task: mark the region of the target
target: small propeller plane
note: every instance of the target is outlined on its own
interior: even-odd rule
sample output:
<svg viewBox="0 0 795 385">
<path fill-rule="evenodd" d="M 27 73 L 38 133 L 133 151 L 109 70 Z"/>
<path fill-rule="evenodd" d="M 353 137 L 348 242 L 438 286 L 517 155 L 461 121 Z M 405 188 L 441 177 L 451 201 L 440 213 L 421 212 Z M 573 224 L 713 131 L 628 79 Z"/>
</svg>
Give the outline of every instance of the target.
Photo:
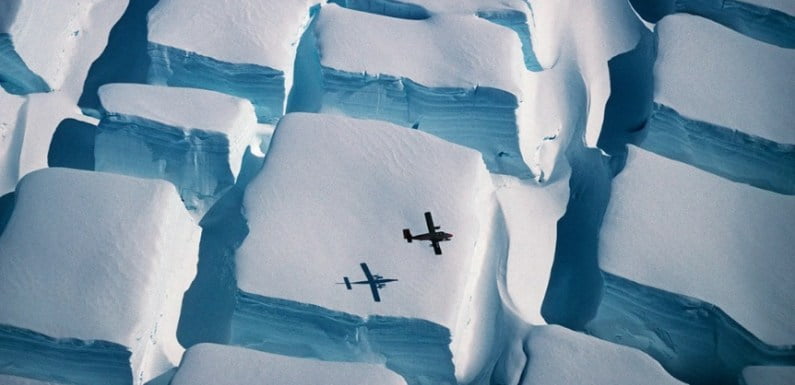
<svg viewBox="0 0 795 385">
<path fill-rule="evenodd" d="M 454 236 L 452 234 L 441 231 L 437 231 L 440 227 L 434 225 L 431 213 L 429 212 L 425 212 L 425 218 L 429 233 L 416 235 L 412 235 L 409 229 L 403 229 L 403 235 L 409 244 L 413 240 L 430 241 L 436 255 L 441 255 L 442 251 L 439 243 L 443 241 L 449 241 Z"/>
<path fill-rule="evenodd" d="M 366 263 L 361 263 L 360 265 L 366 277 L 367 280 L 351 282 L 348 277 L 343 277 L 344 282 L 336 284 L 344 284 L 348 290 L 352 290 L 352 285 L 357 284 L 365 284 L 369 285 L 375 302 L 380 302 L 381 300 L 378 290 L 386 287 L 386 283 L 398 281 L 398 279 L 385 279 L 380 275 L 372 275 Z"/>
</svg>

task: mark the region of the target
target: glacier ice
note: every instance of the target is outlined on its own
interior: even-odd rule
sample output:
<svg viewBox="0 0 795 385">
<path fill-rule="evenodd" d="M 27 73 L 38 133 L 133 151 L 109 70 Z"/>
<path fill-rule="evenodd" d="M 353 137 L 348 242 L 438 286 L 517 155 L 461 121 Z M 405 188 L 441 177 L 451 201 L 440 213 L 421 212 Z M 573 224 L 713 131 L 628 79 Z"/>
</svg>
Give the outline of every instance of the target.
<svg viewBox="0 0 795 385">
<path fill-rule="evenodd" d="M 722 384 L 735 383 L 743 368 L 749 365 L 795 365 L 795 350 L 792 345 L 774 346 L 761 341 L 717 306 L 688 296 L 648 286 L 608 273 L 604 273 L 604 293 L 597 313 L 585 328 L 585 332 L 603 339 L 642 350 L 661 363 L 669 373 L 690 384 Z"/>
<path fill-rule="evenodd" d="M 601 230 L 599 248 L 599 264 L 604 271 L 647 285 L 691 296 L 717 305 L 761 340 L 773 345 L 791 345 L 795 339 L 795 328 L 789 318 L 789 311 L 795 304 L 788 293 L 795 289 L 795 283 L 789 276 L 793 262 L 791 255 L 794 245 L 789 231 L 795 224 L 791 214 L 795 208 L 795 198 L 728 181 L 690 166 L 670 160 L 631 146 L 626 168 L 614 180 L 611 199 Z"/>
<path fill-rule="evenodd" d="M 523 80 L 526 72 L 519 39 L 511 31 L 473 15 L 446 15 L 427 20 L 405 20 L 347 10 L 332 4 L 321 8 L 311 32 L 319 62 L 314 64 L 312 81 L 296 82 L 295 97 L 309 99 L 315 104 L 307 107 L 308 102 L 291 110 L 314 112 L 343 113 L 354 117 L 384 120 L 430 133 L 453 142 L 479 150 L 491 171 L 528 178 L 534 175 L 525 163 L 526 149 L 533 147 L 539 139 L 523 135 L 520 128 L 523 121 L 527 119 L 523 97 Z M 365 46 L 370 53 L 365 57 L 357 55 Z"/>
<path fill-rule="evenodd" d="M 695 15 L 712 20 L 749 37 L 771 44 L 786 48 L 795 48 L 795 3 L 789 0 L 746 0 L 742 1 L 734 0 L 708 1 L 694 0 L 637 0 L 631 2 L 640 15 L 646 20 L 656 23 L 665 16 L 676 13 L 685 13 Z"/>
<path fill-rule="evenodd" d="M 55 90 L 62 90 L 75 100 L 79 97 L 91 62 L 97 57 L 105 45 L 110 29 L 128 5 L 128 0 L 96 0 L 73 2 L 54 8 L 49 0 L 8 0 L 0 8 L 0 78 L 0 84 L 8 93 L 25 94 Z"/>
<path fill-rule="evenodd" d="M 247 100 L 207 90 L 134 84 L 112 84 L 100 87 L 99 94 L 106 113 L 98 125 L 95 149 L 96 169 L 140 177 L 161 178 L 174 183 L 187 207 L 199 216 L 203 215 L 225 190 L 232 186 L 240 170 L 244 154 L 257 129 L 253 105 Z"/>
<path fill-rule="evenodd" d="M 53 143 L 53 137 L 59 124 L 63 119 L 90 120 L 90 118 L 84 117 L 70 99 L 63 92 L 39 93 L 28 95 L 24 98 L 7 94 L 0 90 L 0 150 L 0 169 L 0 195 L 13 191 L 16 182 L 28 173 L 39 169 L 48 167 L 48 156 L 51 151 L 69 151 L 74 149 L 57 147 L 68 143 L 59 142 Z"/>
<path fill-rule="evenodd" d="M 231 342 L 268 351 L 333 360 L 386 360 L 386 365 L 414 383 L 451 383 L 471 366 L 473 343 L 489 344 L 476 339 L 488 326 L 476 320 L 489 315 L 476 312 L 479 294 L 470 275 L 494 252 L 490 246 L 504 241 L 492 234 L 497 207 L 490 178 L 478 153 L 393 124 L 320 114 L 288 114 L 278 124 L 262 170 L 247 187 L 243 207 L 250 232 L 234 256 L 238 290 Z M 454 233 L 456 241 L 443 244 L 444 258 L 438 258 L 426 244 L 407 244 L 399 232 L 403 227 L 422 228 L 424 211 L 432 211 L 437 224 Z M 367 262 L 374 274 L 400 279 L 382 290 L 382 302 L 374 302 L 368 290 L 347 290 L 336 284 L 345 276 L 357 277 L 360 262 Z"/>
<path fill-rule="evenodd" d="M 527 359 L 520 371 L 519 385 L 590 384 L 616 385 L 621 384 L 683 384 L 664 372 L 660 365 L 642 352 L 584 335 L 556 325 L 531 327 L 527 335 L 521 340 Z"/>
<path fill-rule="evenodd" d="M 199 344 L 187 350 L 178 370 L 171 383 L 173 385 L 250 385 L 268 383 L 283 385 L 323 384 L 328 385 L 367 385 L 371 384 L 402 385 L 407 384 L 400 376 L 376 364 L 329 362 L 271 354 L 237 347 L 212 344 Z"/>
<path fill-rule="evenodd" d="M 791 101 L 795 99 L 795 79 L 792 75 L 792 65 L 795 61 L 795 50 L 783 49 L 754 40 L 730 30 L 716 23 L 691 15 L 673 15 L 660 21 L 655 28 L 658 39 L 658 56 L 654 68 L 655 102 L 669 107 L 686 117 L 734 129 L 747 134 L 784 144 L 795 144 L 795 131 L 792 127 L 795 116 Z"/>
<path fill-rule="evenodd" d="M 298 42 L 310 19 L 310 9 L 317 2 L 312 0 L 270 1 L 237 1 L 233 3 L 220 1 L 162 0 L 149 12 L 148 50 L 151 60 L 148 83 L 209 89 L 249 99 L 255 107 L 260 122 L 275 123 L 284 112 L 287 93 L 292 86 L 292 71 Z"/>
<path fill-rule="evenodd" d="M 185 210 L 172 186 L 168 183 L 110 174 L 60 168 L 51 168 L 30 173 L 18 185 L 16 206 L 6 229 L 0 239 L 0 301 L 4 304 L 0 316 L 0 373 L 73 383 L 140 384 L 162 373 L 178 362 L 183 350 L 175 338 L 183 294 L 195 275 L 200 229 Z"/>
</svg>

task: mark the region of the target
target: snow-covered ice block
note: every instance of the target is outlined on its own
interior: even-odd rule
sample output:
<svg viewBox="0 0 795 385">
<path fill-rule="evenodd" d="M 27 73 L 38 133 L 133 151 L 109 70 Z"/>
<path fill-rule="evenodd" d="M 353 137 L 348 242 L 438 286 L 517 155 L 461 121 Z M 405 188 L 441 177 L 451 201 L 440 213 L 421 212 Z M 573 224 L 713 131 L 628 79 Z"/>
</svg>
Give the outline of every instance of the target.
<svg viewBox="0 0 795 385">
<path fill-rule="evenodd" d="M 795 366 L 749 366 L 742 371 L 741 385 L 786 385 L 795 383 Z"/>
<path fill-rule="evenodd" d="M 149 54 L 152 60 L 149 72 L 149 83 L 201 88 L 213 90 L 249 99 L 255 107 L 260 122 L 274 123 L 284 112 L 287 94 L 292 86 L 294 63 L 298 42 L 310 19 L 310 10 L 317 0 L 246 0 L 228 1 L 162 0 L 150 11 L 148 21 Z"/>
<path fill-rule="evenodd" d="M 508 0 L 497 2 L 489 0 L 411 0 L 407 1 L 389 0 L 332 0 L 331 2 L 355 10 L 400 18 L 418 20 L 427 19 L 436 15 L 475 15 L 492 22 L 512 29 L 520 37 L 526 68 L 536 71 L 541 69 L 532 50 L 532 43 L 530 37 L 530 26 L 533 16 L 528 2 L 523 0 Z"/>
<path fill-rule="evenodd" d="M 65 90 L 75 102 L 82 91 L 83 83 L 92 62 L 101 52 L 106 44 L 110 29 L 121 16 L 128 4 L 128 0 L 97 0 L 61 2 L 56 4 L 48 0 L 8 0 L 0 4 L 0 85 L 12 94 L 24 94 L 54 90 Z"/>
<path fill-rule="evenodd" d="M 423 378 L 432 383 L 455 383 L 452 355 L 457 375 L 463 375 L 493 341 L 474 341 L 492 327 L 480 321 L 491 315 L 478 312 L 477 304 L 483 292 L 476 287 L 482 264 L 506 243 L 490 178 L 478 153 L 417 131 L 403 129 L 387 122 L 352 119 L 335 115 L 294 113 L 286 115 L 278 124 L 262 169 L 246 189 L 243 207 L 251 231 L 236 252 L 237 302 L 232 328 L 232 343 L 267 351 L 329 360 L 382 362 L 414 383 Z M 423 214 L 430 210 L 436 225 L 456 236 L 449 242 L 441 242 L 442 255 L 436 255 L 426 242 L 407 243 L 401 231 L 407 227 L 416 234 L 427 229 Z M 339 284 L 346 276 L 355 282 L 365 278 L 359 263 L 366 263 L 372 273 L 399 280 L 379 289 L 381 302 L 375 302 L 368 286 L 353 285 L 351 292 Z"/>
<path fill-rule="evenodd" d="M 321 384 L 328 385 L 368 385 L 372 384 L 401 385 L 406 383 L 400 376 L 378 365 L 361 363 L 327 362 L 313 359 L 298 358 L 266 353 L 238 347 L 213 344 L 198 344 L 187 350 L 178 370 L 171 383 L 173 385 L 252 385 L 266 383 L 285 385 Z"/>
<path fill-rule="evenodd" d="M 665 18 L 657 24 L 656 31 L 659 38 L 659 54 L 654 68 L 655 102 L 668 106 L 686 117 L 707 122 L 784 144 L 795 144 L 795 129 L 791 126 L 795 118 L 795 109 L 791 106 L 795 97 L 795 80 L 792 69 L 795 58 L 795 50 L 781 48 L 752 39 L 709 20 L 697 16 L 676 14 Z"/>
<path fill-rule="evenodd" d="M 73 383 L 95 383 L 101 378 L 104 384 L 139 384 L 162 373 L 178 362 L 183 350 L 175 338 L 183 294 L 193 280 L 196 270 L 200 229 L 185 210 L 172 186 L 166 182 L 102 173 L 68 169 L 50 168 L 30 173 L 18 184 L 16 206 L 5 231 L 0 238 L 0 285 L 0 372 L 46 380 L 53 379 Z"/>
<path fill-rule="evenodd" d="M 591 384 L 595 385 L 672 384 L 682 384 L 664 371 L 661 365 L 641 351 L 604 341 L 558 326 L 533 326 L 526 340 L 524 350 L 528 355 L 522 375 L 523 380 L 520 385 Z"/>
<path fill-rule="evenodd" d="M 61 120 L 69 118 L 83 121 L 91 119 L 83 116 L 70 97 L 59 91 L 48 93 L 38 93 L 29 95 L 24 98 L 8 94 L 0 90 L 0 196 L 14 190 L 17 181 L 30 172 L 48 167 L 48 155 L 52 147 L 52 138 Z"/>
<path fill-rule="evenodd" d="M 766 343 L 774 345 L 792 345 L 795 340 L 795 325 L 791 321 L 791 309 L 795 308 L 795 298 L 791 294 L 795 288 L 795 282 L 790 277 L 795 265 L 793 254 L 795 247 L 791 231 L 795 224 L 795 197 L 771 192 L 726 180 L 682 163 L 670 160 L 630 145 L 626 167 L 613 181 L 612 194 L 600 233 L 599 256 L 600 267 L 605 271 L 641 284 L 696 298 L 718 306 L 754 335 Z"/>
<path fill-rule="evenodd" d="M 142 177 L 167 179 L 176 185 L 187 207 L 202 215 L 237 178 L 246 149 L 258 128 L 253 106 L 247 100 L 207 90 L 134 84 L 112 84 L 103 86 L 99 90 L 100 99 L 106 112 L 98 127 L 95 153 L 97 170 Z"/>
<path fill-rule="evenodd" d="M 314 109 L 323 112 L 342 113 L 356 117 L 384 120 L 404 126 L 410 126 L 480 151 L 490 171 L 527 178 L 533 176 L 523 156 L 532 152 L 542 139 L 530 136 L 523 137 L 520 127 L 528 118 L 523 98 L 525 73 L 520 40 L 513 31 L 473 15 L 448 15 L 425 20 L 406 20 L 350 10 L 331 4 L 321 8 L 315 24 L 313 38 L 319 54 L 316 84 L 308 80 L 296 85 L 295 95 L 299 98 L 308 95 L 319 104 Z"/>
</svg>

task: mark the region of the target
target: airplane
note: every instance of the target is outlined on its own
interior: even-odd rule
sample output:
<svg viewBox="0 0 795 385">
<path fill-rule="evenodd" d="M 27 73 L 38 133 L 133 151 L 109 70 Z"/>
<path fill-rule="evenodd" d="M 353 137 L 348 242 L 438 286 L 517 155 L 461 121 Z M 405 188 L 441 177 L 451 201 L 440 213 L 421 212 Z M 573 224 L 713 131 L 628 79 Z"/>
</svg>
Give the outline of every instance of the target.
<svg viewBox="0 0 795 385">
<path fill-rule="evenodd" d="M 441 255 L 442 251 L 439 243 L 443 241 L 449 241 L 453 236 L 453 234 L 439 231 L 440 227 L 434 225 L 432 217 L 430 212 L 426 212 L 424 213 L 429 233 L 412 235 L 409 229 L 404 229 L 403 232 L 404 240 L 405 238 L 409 244 L 413 240 L 430 241 L 436 255 Z"/>
<path fill-rule="evenodd" d="M 352 285 L 357 284 L 365 284 L 369 285 L 372 292 L 372 295 L 375 302 L 380 302 L 381 300 L 378 290 L 384 288 L 387 283 L 398 281 L 398 279 L 385 279 L 379 275 L 372 275 L 366 263 L 361 263 L 360 265 L 366 277 L 366 280 L 362 281 L 351 282 L 348 277 L 343 277 L 344 282 L 336 284 L 344 284 L 348 290 L 352 290 Z"/>
</svg>

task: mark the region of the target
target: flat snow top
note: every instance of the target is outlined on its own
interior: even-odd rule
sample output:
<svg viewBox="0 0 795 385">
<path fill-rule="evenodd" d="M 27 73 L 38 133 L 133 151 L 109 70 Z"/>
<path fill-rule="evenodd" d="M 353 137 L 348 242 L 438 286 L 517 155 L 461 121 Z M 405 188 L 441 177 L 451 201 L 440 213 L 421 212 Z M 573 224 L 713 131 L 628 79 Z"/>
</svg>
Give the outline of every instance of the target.
<svg viewBox="0 0 795 385">
<path fill-rule="evenodd" d="M 793 68 L 795 61 L 795 50 L 785 49 L 757 41 L 706 19 L 695 16 L 678 14 L 665 17 L 656 25 L 659 38 L 659 51 L 654 70 L 655 82 L 655 101 L 672 107 L 686 117 L 709 122 L 782 143 L 795 144 L 795 133 L 792 124 L 795 119 L 795 109 L 792 102 L 795 98 L 795 78 Z"/>
<path fill-rule="evenodd" d="M 253 105 L 247 100 L 213 91 L 191 88 L 170 87 L 138 84 L 109 84 L 100 87 L 98 93 L 104 109 L 112 113 L 139 117 L 184 129 L 197 129 L 222 133 L 234 138 L 247 135 L 257 124 Z"/>
<path fill-rule="evenodd" d="M 254 64 L 282 71 L 292 70 L 293 60 L 301 34 L 309 20 L 309 10 L 318 0 L 161 0 L 150 12 L 148 18 L 148 41 L 210 57 L 225 62 Z"/>
<path fill-rule="evenodd" d="M 641 351 L 602 340 L 558 326 L 535 326 L 531 330 L 526 349 L 531 356 L 528 360 L 522 385 L 591 384 L 595 385 L 674 384 L 683 384 L 670 375 L 653 359 Z"/>
<path fill-rule="evenodd" d="M 322 66 L 342 71 L 375 75 L 380 74 L 406 78 L 428 87 L 453 87 L 458 88 L 491 87 L 504 90 L 520 97 L 521 77 L 525 70 L 520 40 L 513 31 L 473 15 L 440 16 L 424 20 L 406 20 L 345 9 L 332 3 L 321 8 L 315 28 Z"/>
<path fill-rule="evenodd" d="M 0 242 L 0 303 L 4 304 L 0 316 L 0 323 L 28 329 L 56 338 L 77 338 L 85 340 L 104 340 L 135 347 L 136 338 L 144 338 L 162 309 L 158 308 L 157 300 L 166 279 L 163 260 L 180 257 L 173 254 L 174 244 L 182 240 L 181 233 L 196 231 L 173 186 L 164 181 L 137 179 L 118 175 L 67 169 L 49 168 L 28 174 L 18 185 L 16 206 Z M 163 223 L 175 224 L 174 217 L 187 225 L 180 229 L 167 228 Z"/>
<path fill-rule="evenodd" d="M 427 319 L 452 329 L 470 272 L 476 242 L 489 242 L 478 238 L 480 214 L 488 204 L 492 186 L 479 153 L 420 132 L 383 122 L 317 114 L 287 114 L 277 127 L 263 168 L 245 191 L 244 208 L 250 231 L 236 255 L 238 286 L 246 292 L 318 305 L 334 310 L 361 315 L 379 314 Z M 424 211 L 431 211 L 436 225 L 455 236 L 451 241 L 441 243 L 443 255 L 435 256 L 429 242 L 414 241 L 411 245 L 403 239 L 402 230 L 407 227 L 415 234 L 427 233 Z M 374 302 L 368 285 L 355 285 L 352 292 L 337 284 L 347 275 L 351 281 L 366 280 L 359 263 L 367 263 L 371 273 L 398 279 L 379 291 L 383 302 Z"/>
<path fill-rule="evenodd" d="M 748 385 L 790 385 L 795 383 L 795 366 L 748 366 L 743 369 L 742 376 L 743 384 Z"/>
<path fill-rule="evenodd" d="M 778 345 L 795 343 L 795 325 L 791 321 L 792 310 L 795 306 L 795 281 L 791 278 L 795 267 L 795 241 L 792 231 L 795 226 L 795 197 L 783 195 L 732 182 L 679 162 L 630 146 L 626 168 L 613 180 L 612 195 L 603 223 L 599 248 L 601 267 L 607 271 L 643 284 L 697 298 L 717 305 L 742 325 L 765 342 Z"/>
<path fill-rule="evenodd" d="M 406 384 L 402 377 L 382 366 L 362 363 L 330 362 L 304 358 L 291 357 L 257 351 L 239 347 L 213 344 L 198 344 L 187 350 L 178 371 L 170 384 L 174 385 L 257 385 L 262 384 L 297 385 L 313 384 L 336 385 L 368 385 L 372 384 L 397 385 Z"/>
<path fill-rule="evenodd" d="M 58 88 L 69 72 L 72 62 L 82 60 L 73 57 L 78 51 L 85 52 L 79 49 L 78 45 L 86 44 L 94 46 L 99 42 L 107 40 L 107 34 L 112 23 L 121 16 L 129 0 L 92 0 L 76 1 L 30 0 L 16 1 L 10 0 L 10 4 L 0 6 L 0 11 L 8 11 L 9 15 L 0 15 L 0 33 L 10 33 L 15 49 L 30 69 L 44 79 L 51 87 Z M 81 88 L 84 79 L 79 79 Z M 110 18 L 110 22 L 102 21 Z"/>
</svg>

